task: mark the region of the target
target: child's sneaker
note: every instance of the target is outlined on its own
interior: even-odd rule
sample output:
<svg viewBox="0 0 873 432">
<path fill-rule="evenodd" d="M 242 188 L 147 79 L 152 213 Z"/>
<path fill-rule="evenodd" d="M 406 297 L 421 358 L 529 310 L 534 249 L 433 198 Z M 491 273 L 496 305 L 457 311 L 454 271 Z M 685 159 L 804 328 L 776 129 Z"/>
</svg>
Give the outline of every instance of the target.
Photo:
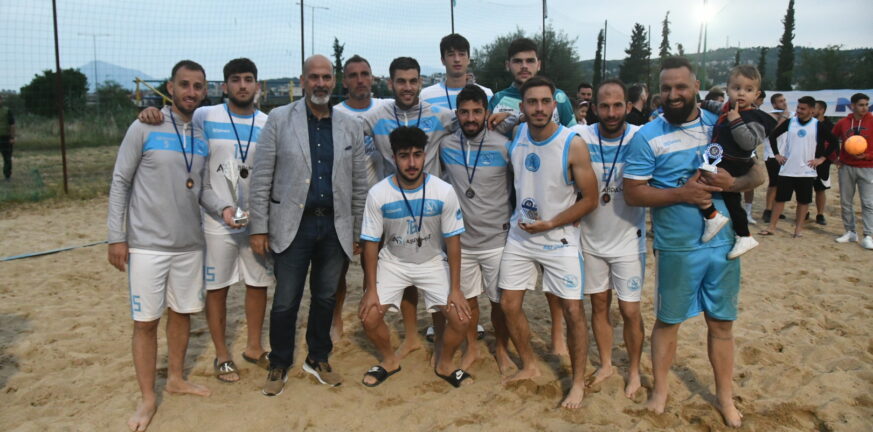
<svg viewBox="0 0 873 432">
<path fill-rule="evenodd" d="M 719 212 L 716 212 L 712 218 L 705 219 L 705 229 L 701 239 L 702 242 L 705 243 L 709 241 L 729 222 L 729 218 L 723 215 Z"/>
<path fill-rule="evenodd" d="M 737 258 L 754 248 L 758 246 L 759 244 L 752 236 L 744 237 L 737 236 L 735 243 L 732 249 L 727 256 L 727 258 L 732 260 Z"/>
</svg>

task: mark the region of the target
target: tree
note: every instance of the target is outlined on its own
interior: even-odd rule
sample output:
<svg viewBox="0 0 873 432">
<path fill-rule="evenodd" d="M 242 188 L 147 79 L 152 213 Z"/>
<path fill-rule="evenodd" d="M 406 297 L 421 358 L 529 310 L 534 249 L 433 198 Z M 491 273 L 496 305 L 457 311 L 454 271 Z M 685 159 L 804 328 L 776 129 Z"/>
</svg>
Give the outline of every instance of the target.
<svg viewBox="0 0 873 432">
<path fill-rule="evenodd" d="M 803 52 L 801 56 L 801 67 L 800 69 L 803 73 L 798 76 L 798 80 L 799 88 L 806 90 L 819 90 L 833 88 L 846 88 L 846 74 L 845 67 L 847 63 L 845 58 L 838 45 L 831 45 L 821 49 L 811 49 Z"/>
<path fill-rule="evenodd" d="M 649 64 L 651 53 L 647 40 L 647 36 L 645 28 L 636 22 L 632 31 L 630 45 L 625 51 L 627 55 L 623 63 L 620 67 L 620 77 L 622 81 L 629 84 L 639 82 L 645 82 L 648 80 Z"/>
<path fill-rule="evenodd" d="M 684 47 L 681 43 L 678 43 L 677 46 L 677 55 L 680 56 L 685 56 Z"/>
<path fill-rule="evenodd" d="M 98 85 L 97 94 L 102 108 L 112 112 L 135 108 L 134 104 L 131 100 L 131 92 L 115 81 L 109 80 Z"/>
<path fill-rule="evenodd" d="M 343 87 L 340 83 L 343 78 L 343 67 L 344 57 L 343 59 L 344 44 L 340 44 L 337 38 L 335 36 L 333 45 L 334 71 L 337 84 L 335 87 L 335 92 L 337 95 L 341 95 L 343 91 Z"/>
<path fill-rule="evenodd" d="M 741 58 L 741 50 L 737 49 L 735 55 L 734 62 L 733 66 L 737 66 L 740 64 Z"/>
<path fill-rule="evenodd" d="M 669 10 L 665 16 L 664 20 L 662 22 L 662 33 L 661 31 L 662 40 L 659 49 L 659 56 L 661 63 L 665 59 L 671 55 L 670 48 L 669 36 L 670 32 L 669 25 L 670 24 L 669 17 Z"/>
<path fill-rule="evenodd" d="M 759 57 L 757 65 L 758 70 L 761 76 L 761 88 L 764 89 L 768 88 L 766 77 L 766 58 L 769 48 L 765 47 L 761 47 L 759 53 Z"/>
<path fill-rule="evenodd" d="M 545 59 L 543 69 L 547 71 L 545 75 L 555 83 L 558 88 L 574 90 L 585 78 L 585 74 L 578 66 L 580 61 L 579 56 L 575 48 L 577 40 L 571 39 L 562 31 L 556 31 L 551 27 L 547 27 L 546 37 L 548 41 L 547 48 L 548 53 L 539 53 L 540 60 Z M 477 69 L 475 70 L 478 83 L 495 90 L 503 89 L 512 83 L 512 77 L 506 70 L 505 66 L 509 44 L 515 39 L 526 36 L 523 30 L 517 28 L 514 32 L 499 36 L 491 43 L 474 50 Z M 537 34 L 530 38 L 541 47 L 542 34 Z"/>
<path fill-rule="evenodd" d="M 43 116 L 52 116 L 57 113 L 56 98 L 56 76 L 53 70 L 45 70 L 42 75 L 36 75 L 29 84 L 21 88 L 20 92 L 27 111 L 31 113 Z M 87 89 L 87 77 L 78 70 L 70 68 L 62 70 L 62 82 L 63 92 L 62 99 L 65 112 L 80 110 L 85 104 L 85 97 Z"/>
<path fill-rule="evenodd" d="M 789 0 L 789 4 L 783 21 L 784 27 L 784 31 L 780 40 L 776 79 L 776 88 L 782 90 L 791 90 L 792 86 L 794 59 L 794 48 L 793 43 L 795 24 L 794 11 L 794 0 Z"/>
<path fill-rule="evenodd" d="M 599 30 L 597 41 L 597 45 L 593 67 L 593 78 L 592 83 L 594 88 L 598 88 L 599 85 L 602 80 L 603 53 L 603 49 L 604 37 L 603 30 Z"/>
</svg>

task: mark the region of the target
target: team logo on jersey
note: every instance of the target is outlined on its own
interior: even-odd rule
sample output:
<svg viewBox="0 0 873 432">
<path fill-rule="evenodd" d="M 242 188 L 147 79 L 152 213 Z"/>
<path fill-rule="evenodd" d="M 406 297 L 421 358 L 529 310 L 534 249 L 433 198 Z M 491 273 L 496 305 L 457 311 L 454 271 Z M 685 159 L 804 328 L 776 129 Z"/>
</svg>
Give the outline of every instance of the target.
<svg viewBox="0 0 873 432">
<path fill-rule="evenodd" d="M 682 187 L 680 186 L 684 186 L 687 182 L 688 178 L 686 177 L 682 177 L 677 180 L 677 186 Z"/>
<path fill-rule="evenodd" d="M 456 218 L 457 220 L 461 220 L 462 218 L 462 213 L 460 207 L 456 212 Z"/>
<path fill-rule="evenodd" d="M 639 290 L 641 285 L 641 281 L 640 277 L 636 276 L 634 276 L 628 280 L 628 285 L 627 283 L 628 288 L 632 291 L 637 291 Z"/>
<path fill-rule="evenodd" d="M 425 131 L 427 131 L 433 129 L 433 119 L 431 118 L 427 118 L 425 119 L 421 119 L 421 129 Z"/>
<path fill-rule="evenodd" d="M 804 129 L 800 129 L 797 134 L 799 138 L 800 137 L 802 138 L 805 137 L 807 135 L 807 131 Z"/>
<path fill-rule="evenodd" d="M 562 279 L 563 279 L 564 283 L 567 288 L 574 288 L 578 287 L 579 279 L 574 275 L 570 274 L 566 274 Z"/>
<path fill-rule="evenodd" d="M 424 204 L 424 213 L 426 216 L 435 215 L 439 213 L 439 211 L 438 204 L 434 201 L 430 200 L 426 200 Z"/>
<path fill-rule="evenodd" d="M 524 165 L 529 171 L 534 172 L 538 171 L 540 167 L 541 163 L 540 159 L 538 155 L 534 153 L 530 153 L 525 159 Z"/>
<path fill-rule="evenodd" d="M 407 234 L 414 234 L 418 233 L 418 226 L 417 221 L 413 220 L 407 220 Z"/>
</svg>

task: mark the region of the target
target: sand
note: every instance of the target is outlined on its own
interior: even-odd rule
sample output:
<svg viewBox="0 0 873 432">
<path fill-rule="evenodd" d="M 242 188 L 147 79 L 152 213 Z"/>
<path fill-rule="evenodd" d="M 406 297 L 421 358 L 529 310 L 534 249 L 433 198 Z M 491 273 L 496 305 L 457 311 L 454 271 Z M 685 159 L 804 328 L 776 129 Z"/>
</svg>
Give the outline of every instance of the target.
<svg viewBox="0 0 873 432">
<path fill-rule="evenodd" d="M 284 394 L 270 399 L 260 394 L 266 373 L 240 359 L 246 336 L 241 287 L 232 287 L 229 302 L 229 339 L 243 378 L 238 384 L 222 384 L 212 377 L 213 349 L 203 314 L 194 315 L 186 366 L 189 379 L 212 388 L 212 397 L 176 396 L 162 392 L 166 375 L 166 348 L 163 328 L 159 334 L 159 408 L 149 431 L 217 430 L 455 430 L 548 431 L 577 430 L 726 430 L 714 406 L 714 386 L 705 348 L 705 327 L 702 317 L 690 320 L 681 329 L 677 359 L 671 371 L 671 392 L 667 412 L 660 416 L 639 413 L 647 388 L 636 402 L 623 397 L 623 377 L 607 379 L 598 392 L 587 396 L 583 408 L 572 412 L 557 408 L 569 384 L 567 361 L 547 354 L 549 320 L 542 294 L 529 294 L 526 306 L 544 376 L 531 383 L 502 387 L 494 360 L 488 355 L 474 366 L 475 384 L 458 391 L 432 375 L 427 346 L 404 360 L 403 371 L 378 388 L 364 388 L 359 378 L 377 359 L 355 316 L 360 295 L 361 275 L 357 261 L 349 274 L 350 295 L 343 314 L 347 323 L 344 340 L 333 349 L 332 364 L 346 379 L 340 388 L 321 386 L 299 369 L 303 340 Z M 873 253 L 856 244 L 838 245 L 832 239 L 841 233 L 837 193 L 831 192 L 827 226 L 809 225 L 804 239 L 792 239 L 793 204 L 775 236 L 759 239 L 763 245 L 744 258 L 740 317 L 735 326 L 736 346 L 734 383 L 737 405 L 745 414 L 744 430 L 825 431 L 861 431 L 873 429 L 873 260 Z M 130 351 L 131 325 L 125 274 L 114 270 L 107 261 L 104 245 L 0 264 L 0 424 L 3 430 L 124 430 L 139 397 Z M 0 212 L 0 257 L 86 243 L 105 239 L 106 198 L 24 205 Z M 653 258 L 649 252 L 642 308 L 648 334 L 652 324 Z M 614 359 L 622 375 L 627 368 L 618 314 L 611 314 L 616 325 Z M 644 386 L 652 385 L 648 335 L 643 360 Z M 597 355 L 592 338 L 588 372 L 597 367 Z M 484 353 L 494 342 L 490 332 L 480 344 Z M 392 314 L 390 320 L 396 339 L 400 314 Z M 488 301 L 481 299 L 482 317 L 488 317 Z M 419 312 L 419 328 L 427 326 L 426 314 Z M 304 297 L 301 315 L 308 313 L 308 295 Z M 760 215 L 762 189 L 754 213 Z"/>
</svg>

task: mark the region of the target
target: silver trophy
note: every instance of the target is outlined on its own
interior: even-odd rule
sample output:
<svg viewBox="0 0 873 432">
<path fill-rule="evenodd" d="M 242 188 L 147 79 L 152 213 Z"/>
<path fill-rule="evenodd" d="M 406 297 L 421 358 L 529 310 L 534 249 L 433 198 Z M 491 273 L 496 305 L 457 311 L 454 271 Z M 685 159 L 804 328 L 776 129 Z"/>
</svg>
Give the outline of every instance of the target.
<svg viewBox="0 0 873 432">
<path fill-rule="evenodd" d="M 244 226 L 248 224 L 248 214 L 239 206 L 244 200 L 243 191 L 239 184 L 240 180 L 240 167 L 238 163 L 235 159 L 231 159 L 221 165 L 229 189 L 230 195 L 234 205 L 235 210 L 233 218 L 234 223 Z"/>
<path fill-rule="evenodd" d="M 723 154 L 723 148 L 717 143 L 711 143 L 706 147 L 702 157 L 703 161 L 699 169 L 713 173 L 717 173 L 717 165 L 721 162 Z"/>
<path fill-rule="evenodd" d="M 524 224 L 531 224 L 539 220 L 538 208 L 536 203 L 533 198 L 527 198 L 522 201 L 521 208 L 521 215 L 520 222 Z"/>
</svg>

